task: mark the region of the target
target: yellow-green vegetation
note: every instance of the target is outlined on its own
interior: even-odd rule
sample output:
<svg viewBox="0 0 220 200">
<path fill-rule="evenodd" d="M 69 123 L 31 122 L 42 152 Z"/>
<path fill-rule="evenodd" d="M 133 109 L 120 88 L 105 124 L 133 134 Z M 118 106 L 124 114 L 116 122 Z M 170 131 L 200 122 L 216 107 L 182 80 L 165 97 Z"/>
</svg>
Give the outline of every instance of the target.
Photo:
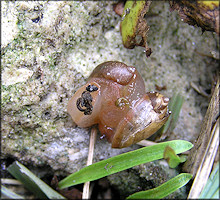
<svg viewBox="0 0 220 200">
<path fill-rule="evenodd" d="M 173 168 L 177 167 L 179 164 L 186 161 L 186 157 L 179 157 L 175 152 L 170 146 L 167 146 L 164 151 L 164 159 L 166 159 L 170 167 Z"/>
<path fill-rule="evenodd" d="M 127 1 L 125 5 L 122 17 L 121 28 L 122 39 L 123 43 L 126 48 L 134 48 L 136 44 L 137 45 L 145 45 L 142 40 L 146 41 L 146 37 L 147 27 L 145 19 L 144 21 L 144 16 L 149 6 L 150 2 L 144 1 Z M 144 30 L 145 34 L 140 32 Z M 137 37 L 141 37 L 138 40 Z"/>
<path fill-rule="evenodd" d="M 219 5 L 219 1 L 198 1 L 199 4 L 204 5 L 208 7 L 210 8 L 208 9 L 214 9 L 218 7 Z"/>
</svg>

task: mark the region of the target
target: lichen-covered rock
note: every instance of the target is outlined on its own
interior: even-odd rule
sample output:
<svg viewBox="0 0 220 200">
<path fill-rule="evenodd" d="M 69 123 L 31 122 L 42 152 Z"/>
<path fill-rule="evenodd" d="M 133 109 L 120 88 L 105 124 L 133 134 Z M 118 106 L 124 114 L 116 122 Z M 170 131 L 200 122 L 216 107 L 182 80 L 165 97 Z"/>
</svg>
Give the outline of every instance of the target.
<svg viewBox="0 0 220 200">
<path fill-rule="evenodd" d="M 1 90 L 2 142 L 1 149 L 3 157 L 11 156 L 25 163 L 31 163 L 37 165 L 49 165 L 59 174 L 72 173 L 85 166 L 89 143 L 89 129 L 77 128 L 67 113 L 66 107 L 69 99 L 80 86 L 84 84 L 91 71 L 100 63 L 110 60 L 117 60 L 136 67 L 143 76 L 148 91 L 155 90 L 155 84 L 161 86 L 166 85 L 167 89 L 160 92 L 171 98 L 174 92 L 179 92 L 184 96 L 185 100 L 178 123 L 172 134 L 166 139 L 184 139 L 190 141 L 195 140 L 199 132 L 202 118 L 208 104 L 208 100 L 200 95 L 191 88 L 190 84 L 191 80 L 205 89 L 210 89 L 213 73 L 218 66 L 217 62 L 209 56 L 218 51 L 218 38 L 215 34 L 208 32 L 203 33 L 200 29 L 182 23 L 175 12 L 170 13 L 168 2 L 153 2 L 146 17 L 150 28 L 148 35 L 148 44 L 153 52 L 148 59 L 140 46 L 130 50 L 123 47 L 119 26 L 121 18 L 113 12 L 113 2 L 109 1 L 27 1 L 17 1 L 13 2 L 5 1 L 2 5 L 2 29 L 4 37 L 2 39 L 2 83 Z M 112 149 L 106 141 L 98 137 L 96 144 L 94 161 L 101 160 L 138 147 L 137 145 L 122 150 Z"/>
<path fill-rule="evenodd" d="M 89 142 L 89 129 L 85 129 L 77 128 L 66 111 L 66 106 L 69 99 L 72 95 L 81 85 L 94 67 L 101 62 L 107 60 L 109 55 L 115 50 L 109 46 L 110 51 L 106 50 L 108 41 L 104 35 L 107 31 L 117 26 L 119 19 L 112 11 L 112 3 L 106 2 L 74 2 L 23 2 L 5 3 L 4 8 L 16 10 L 17 15 L 12 26 L 16 26 L 19 30 L 17 36 L 12 40 L 8 40 L 5 46 L 2 50 L 2 124 L 2 152 L 4 156 L 10 155 L 20 160 L 39 165 L 49 164 L 54 170 L 58 170 L 61 173 L 76 171 L 84 166 L 87 158 Z M 97 141 L 103 145 L 96 145 L 98 150 L 96 161 L 118 154 L 127 150 L 112 150 L 106 141 Z M 118 44 L 120 41 L 118 27 L 113 34 L 118 35 Z M 5 27 L 10 25 L 5 18 L 3 25 Z M 5 13 L 4 18 L 10 17 Z M 119 56 L 114 58 L 119 59 Z"/>
</svg>

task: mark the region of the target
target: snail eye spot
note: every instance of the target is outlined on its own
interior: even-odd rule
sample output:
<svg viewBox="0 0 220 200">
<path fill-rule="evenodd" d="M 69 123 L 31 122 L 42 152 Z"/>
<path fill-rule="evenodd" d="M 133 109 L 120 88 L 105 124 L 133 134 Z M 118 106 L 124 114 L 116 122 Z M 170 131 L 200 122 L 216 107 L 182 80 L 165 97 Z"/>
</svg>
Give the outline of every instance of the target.
<svg viewBox="0 0 220 200">
<path fill-rule="evenodd" d="M 99 90 L 97 89 L 99 88 L 94 85 L 88 85 L 86 88 L 87 91 L 89 92 L 93 92 Z"/>
<path fill-rule="evenodd" d="M 88 91 L 84 91 L 81 96 L 81 97 L 86 104 L 89 102 L 92 102 L 93 99 L 91 95 Z M 85 106 L 85 105 L 84 104 L 84 106 Z"/>
<path fill-rule="evenodd" d="M 84 113 L 84 115 L 91 115 L 92 113 L 93 108 L 92 103 L 93 99 L 89 91 L 83 91 L 80 98 L 78 98 L 76 102 L 76 107 L 77 105 L 78 110 Z M 84 107 L 86 108 L 83 108 Z"/>
<path fill-rule="evenodd" d="M 97 89 L 99 88 L 94 85 L 88 85 L 86 88 L 86 90 L 82 92 L 81 97 L 77 99 L 76 104 L 77 107 L 79 111 L 83 112 L 85 116 L 86 115 L 91 115 L 92 113 L 93 108 L 92 103 L 93 99 L 90 93 L 99 90 Z M 84 107 L 86 108 L 83 108 Z"/>
</svg>

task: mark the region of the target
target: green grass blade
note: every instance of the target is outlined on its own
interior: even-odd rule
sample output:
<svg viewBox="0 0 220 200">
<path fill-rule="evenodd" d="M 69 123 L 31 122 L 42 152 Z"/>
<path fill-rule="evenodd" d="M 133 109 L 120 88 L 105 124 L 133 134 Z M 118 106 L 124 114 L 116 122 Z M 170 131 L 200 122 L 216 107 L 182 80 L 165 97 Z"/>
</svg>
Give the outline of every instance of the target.
<svg viewBox="0 0 220 200">
<path fill-rule="evenodd" d="M 24 186 L 32 192 L 38 197 L 42 199 L 48 199 L 46 198 L 53 199 L 65 199 L 64 197 L 54 190 L 44 182 L 36 176 L 29 170 L 23 165 L 17 161 L 16 161 L 10 165 L 7 169 L 14 177 L 24 184 Z"/>
<path fill-rule="evenodd" d="M 172 193 L 178 189 L 182 187 L 189 182 L 189 181 L 192 177 L 192 175 L 187 173 L 184 173 L 180 174 L 163 184 L 153 189 L 148 190 L 135 193 L 129 196 L 127 199 L 160 199 L 165 197 Z"/>
<path fill-rule="evenodd" d="M 97 180 L 97 179 L 122 171 L 131 167 L 163 158 L 163 154 L 166 147 L 168 144 L 174 150 L 176 154 L 178 154 L 188 150 L 192 148 L 193 144 L 187 141 L 181 140 L 175 140 L 161 143 L 155 145 L 142 148 L 119 155 L 113 157 L 93 164 L 86 167 L 73 174 L 70 175 L 61 181 L 60 181 L 58 185 L 61 189 L 89 181 Z"/>
<path fill-rule="evenodd" d="M 218 163 L 215 168 L 212 172 L 208 180 L 199 197 L 200 199 L 204 199 L 207 198 L 205 199 L 218 198 L 219 200 L 219 163 Z"/>
<path fill-rule="evenodd" d="M 218 188 L 214 194 L 209 198 L 212 199 L 219 199 L 219 195 L 220 197 L 219 192 L 220 194 L 219 188 Z"/>
<path fill-rule="evenodd" d="M 17 194 L 5 187 L 6 186 L 1 185 L 1 198 L 3 199 L 2 195 L 3 196 L 5 197 L 3 198 L 14 199 L 23 199 L 25 198 Z"/>
<path fill-rule="evenodd" d="M 183 101 L 184 103 L 184 99 L 179 93 L 175 93 L 172 97 L 168 105 L 170 112 L 171 110 L 171 115 L 165 124 L 158 132 L 162 134 L 167 132 L 168 130 L 168 132 L 172 132 L 175 127 L 178 120 L 179 114 L 182 107 Z"/>
</svg>

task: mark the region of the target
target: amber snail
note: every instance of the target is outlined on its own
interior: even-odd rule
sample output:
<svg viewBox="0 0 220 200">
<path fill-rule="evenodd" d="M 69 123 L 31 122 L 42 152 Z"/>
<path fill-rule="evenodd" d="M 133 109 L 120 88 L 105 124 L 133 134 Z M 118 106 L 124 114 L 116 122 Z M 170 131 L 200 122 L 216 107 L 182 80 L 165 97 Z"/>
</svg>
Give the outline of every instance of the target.
<svg viewBox="0 0 220 200">
<path fill-rule="evenodd" d="M 169 116 L 168 107 L 169 98 L 163 96 L 163 95 L 156 92 L 149 92 L 145 93 L 145 87 L 143 79 L 135 67 L 129 66 L 121 62 L 115 61 L 108 61 L 97 66 L 90 75 L 86 84 L 77 90 L 68 103 L 67 110 L 76 124 L 81 127 L 88 127 L 98 123 L 99 130 L 101 134 L 106 136 L 107 140 L 112 143 L 112 148 L 123 148 L 131 145 L 149 137 L 157 131 L 167 120 Z"/>
</svg>

